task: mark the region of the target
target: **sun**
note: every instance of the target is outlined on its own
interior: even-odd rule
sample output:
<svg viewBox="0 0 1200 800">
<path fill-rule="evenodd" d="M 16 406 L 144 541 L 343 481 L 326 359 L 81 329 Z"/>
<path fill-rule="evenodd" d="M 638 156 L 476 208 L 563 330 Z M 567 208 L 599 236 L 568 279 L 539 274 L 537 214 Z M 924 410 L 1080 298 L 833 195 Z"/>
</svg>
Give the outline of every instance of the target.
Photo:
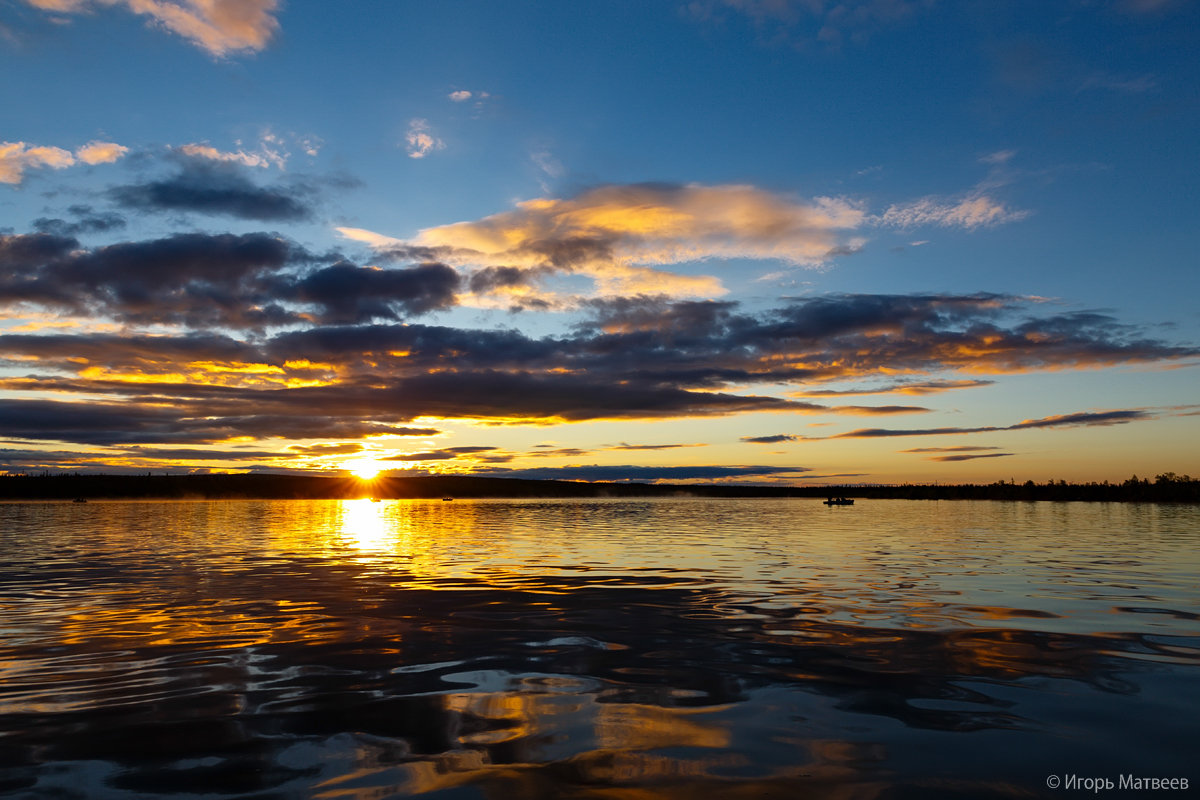
<svg viewBox="0 0 1200 800">
<path fill-rule="evenodd" d="M 370 481 L 378 477 L 383 468 L 379 462 L 371 460 L 360 460 L 343 463 L 343 468 L 348 469 L 357 479 L 365 481 Z"/>
</svg>

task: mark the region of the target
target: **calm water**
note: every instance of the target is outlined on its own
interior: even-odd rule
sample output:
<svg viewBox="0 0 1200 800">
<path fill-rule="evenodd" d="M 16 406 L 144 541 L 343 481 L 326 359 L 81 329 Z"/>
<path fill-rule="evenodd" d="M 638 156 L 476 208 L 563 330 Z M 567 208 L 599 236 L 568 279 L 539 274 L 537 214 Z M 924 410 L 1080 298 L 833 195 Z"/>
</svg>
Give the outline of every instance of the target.
<svg viewBox="0 0 1200 800">
<path fill-rule="evenodd" d="M 1187 777 L 1192 790 L 1153 794 L 1192 797 L 1200 786 L 1200 514 L 1200 508 L 1149 505 L 867 501 L 850 508 L 827 508 L 815 500 L 671 500 L 638 501 L 393 501 L 151 502 L 0 504 L 0 794 L 17 798 L 223 797 L 372 799 L 413 795 L 441 798 L 887 798 L 1096 796 L 1090 791 L 1048 788 L 1047 777 Z"/>
</svg>

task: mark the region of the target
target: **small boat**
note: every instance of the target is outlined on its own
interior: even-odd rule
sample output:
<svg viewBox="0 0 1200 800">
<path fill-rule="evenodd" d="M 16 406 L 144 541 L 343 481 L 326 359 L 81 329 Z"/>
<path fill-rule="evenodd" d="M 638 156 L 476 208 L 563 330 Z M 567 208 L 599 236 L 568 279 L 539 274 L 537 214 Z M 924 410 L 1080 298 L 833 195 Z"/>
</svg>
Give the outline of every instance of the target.
<svg viewBox="0 0 1200 800">
<path fill-rule="evenodd" d="M 452 501 L 455 499 L 452 497 L 443 497 L 442 500 L 445 501 Z"/>
<path fill-rule="evenodd" d="M 851 498 L 846 498 L 844 497 L 836 498 L 831 497 L 822 503 L 829 506 L 842 505 L 853 505 L 855 501 Z"/>
<path fill-rule="evenodd" d="M 78 503 L 88 503 L 87 499 L 81 497 L 77 497 L 71 502 Z"/>
</svg>

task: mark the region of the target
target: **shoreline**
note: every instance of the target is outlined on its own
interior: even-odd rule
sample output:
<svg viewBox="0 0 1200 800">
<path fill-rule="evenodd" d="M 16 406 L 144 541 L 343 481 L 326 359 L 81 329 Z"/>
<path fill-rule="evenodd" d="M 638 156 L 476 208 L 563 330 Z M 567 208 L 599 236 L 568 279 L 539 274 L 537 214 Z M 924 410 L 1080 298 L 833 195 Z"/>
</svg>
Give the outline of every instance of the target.
<svg viewBox="0 0 1200 800">
<path fill-rule="evenodd" d="M 1000 482 L 989 484 L 915 484 L 860 486 L 764 486 L 708 484 L 666 484 L 562 481 L 460 476 L 384 477 L 365 482 L 348 476 L 245 474 L 166 475 L 104 475 L 66 473 L 55 475 L 0 475 L 0 500 L 149 499 L 348 499 L 371 497 L 382 499 L 509 499 L 690 497 L 735 498 L 824 498 L 833 496 L 862 499 L 1058 501 L 1200 503 L 1200 480 L 1166 474 L 1153 480 L 1132 478 L 1122 483 Z"/>
</svg>

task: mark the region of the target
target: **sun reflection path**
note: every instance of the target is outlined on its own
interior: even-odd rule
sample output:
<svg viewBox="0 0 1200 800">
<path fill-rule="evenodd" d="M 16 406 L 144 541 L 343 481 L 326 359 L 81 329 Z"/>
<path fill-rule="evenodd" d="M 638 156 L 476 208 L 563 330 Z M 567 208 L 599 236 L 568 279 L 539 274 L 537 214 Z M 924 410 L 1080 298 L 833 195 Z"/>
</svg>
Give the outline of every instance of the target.
<svg viewBox="0 0 1200 800">
<path fill-rule="evenodd" d="M 394 525 L 387 512 L 389 505 L 367 498 L 341 501 L 340 533 L 343 538 L 353 543 L 356 548 L 363 550 L 379 551 L 389 548 L 395 535 Z"/>
</svg>

